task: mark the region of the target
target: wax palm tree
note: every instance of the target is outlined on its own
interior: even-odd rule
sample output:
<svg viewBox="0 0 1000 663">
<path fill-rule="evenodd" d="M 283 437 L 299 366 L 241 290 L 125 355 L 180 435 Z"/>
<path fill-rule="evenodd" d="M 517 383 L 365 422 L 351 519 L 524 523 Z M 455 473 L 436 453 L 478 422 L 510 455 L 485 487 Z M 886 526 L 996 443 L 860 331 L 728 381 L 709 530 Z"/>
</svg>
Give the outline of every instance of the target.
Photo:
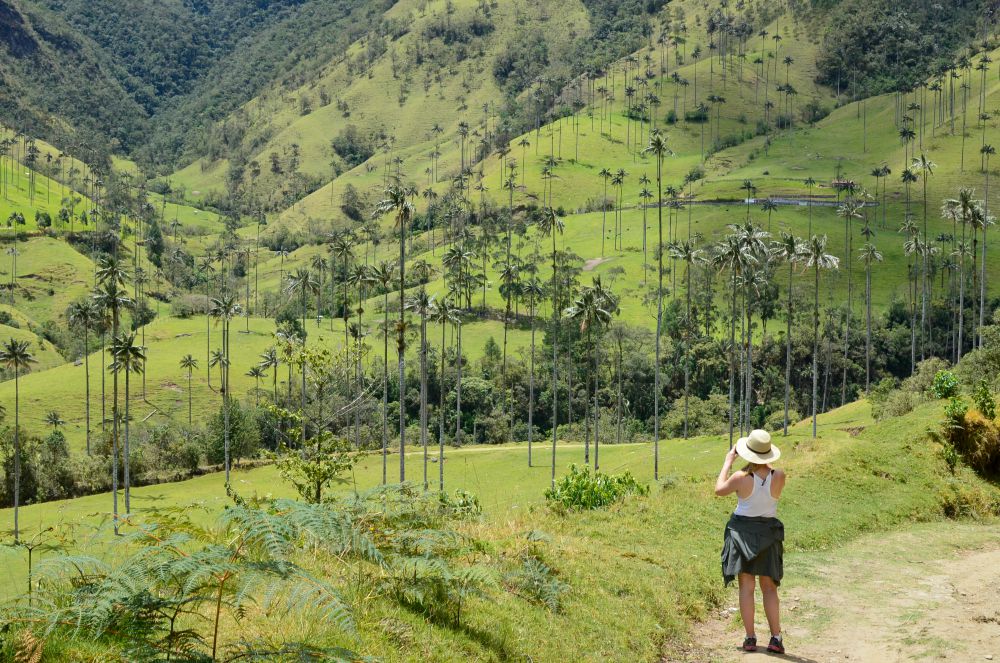
<svg viewBox="0 0 1000 663">
<path fill-rule="evenodd" d="M 954 361 L 958 362 L 961 358 L 964 345 L 964 321 L 966 273 L 965 258 L 969 252 L 965 242 L 967 225 L 973 224 L 974 232 L 978 230 L 975 220 L 977 213 L 977 204 L 974 200 L 974 190 L 966 187 L 961 187 L 957 198 L 947 199 L 942 203 L 942 217 L 951 219 L 953 224 L 960 223 L 962 229 L 961 242 L 955 245 L 951 256 L 958 259 L 959 281 L 958 322 Z M 975 282 L 975 269 L 973 269 L 974 277 Z M 953 236 L 958 234 L 953 231 Z"/>
<path fill-rule="evenodd" d="M 141 372 L 145 358 L 145 348 L 136 344 L 136 332 L 122 332 L 112 339 L 111 348 L 112 363 L 108 368 L 115 373 L 124 372 L 125 378 L 125 409 L 123 421 L 124 427 L 123 470 L 124 497 L 126 516 L 131 513 L 130 502 L 130 489 L 131 485 L 130 470 L 130 374 Z"/>
<path fill-rule="evenodd" d="M 906 214 L 903 224 L 899 227 L 899 232 L 905 235 L 903 247 L 904 253 L 907 257 L 908 301 L 910 314 L 911 358 L 911 374 L 916 370 L 916 309 L 917 267 L 916 263 L 910 261 L 909 257 L 919 255 L 919 247 L 921 243 L 919 237 L 919 229 L 914 220 L 912 214 Z"/>
<path fill-rule="evenodd" d="M 539 232 L 551 237 L 551 278 L 553 330 L 552 347 L 552 380 L 551 389 L 553 402 L 552 407 L 552 446 L 551 485 L 555 487 L 557 430 L 558 418 L 558 368 L 559 324 L 559 301 L 557 251 L 557 244 L 556 237 L 564 231 L 564 224 L 551 207 L 546 207 L 539 223 Z"/>
<path fill-rule="evenodd" d="M 420 441 L 423 452 L 423 485 L 425 492 L 428 488 L 428 415 L 427 334 L 427 321 L 433 314 L 436 304 L 434 296 L 429 296 L 425 288 L 421 287 L 416 294 L 406 300 L 404 308 L 416 314 L 420 320 L 420 347 L 419 351 L 420 369 Z"/>
<path fill-rule="evenodd" d="M 746 192 L 746 217 L 748 221 L 750 217 L 751 202 L 756 191 L 756 188 L 751 179 L 744 179 L 740 188 Z"/>
<path fill-rule="evenodd" d="M 235 295 L 224 293 L 221 297 L 212 300 L 210 310 L 211 316 L 222 323 L 223 346 L 221 350 L 223 357 L 214 356 L 210 362 L 215 364 L 220 372 L 224 424 L 224 457 L 227 485 L 230 478 L 230 437 L 229 404 L 231 395 L 230 390 L 229 369 L 231 364 L 230 343 L 230 324 L 232 319 L 239 316 L 243 311 Z M 304 411 L 304 394 L 303 396 L 303 413 Z"/>
<path fill-rule="evenodd" d="M 254 393 L 255 395 L 255 407 L 259 407 L 260 381 L 263 378 L 267 377 L 266 373 L 258 364 L 250 368 L 246 374 L 246 376 L 254 379 L 255 383 Z"/>
<path fill-rule="evenodd" d="M 645 185 L 649 181 L 644 174 L 643 177 L 647 182 L 639 181 L 644 185 L 639 194 L 643 213 L 643 284 L 646 285 L 648 256 L 647 249 L 647 221 L 648 201 L 653 198 L 653 195 Z"/>
<path fill-rule="evenodd" d="M 339 232 L 334 235 L 330 248 L 331 261 L 338 260 L 342 262 L 344 275 L 348 275 L 350 262 L 353 256 L 354 241 L 350 234 L 345 232 Z M 347 327 L 349 315 L 350 303 L 348 291 L 349 285 L 346 278 L 342 282 L 343 309 L 341 313 L 344 326 L 344 347 L 349 349 L 349 343 Z M 331 275 L 331 300 L 334 295 L 335 280 Z M 332 323 L 333 313 L 331 310 L 331 332 L 333 328 Z M 331 301 L 331 306 L 335 308 L 335 304 Z"/>
<path fill-rule="evenodd" d="M 591 361 L 587 361 L 587 387 L 589 392 L 591 384 L 595 382 L 593 373 L 599 370 L 597 359 L 597 353 L 593 339 L 593 334 L 600 331 L 600 327 L 609 323 L 612 315 L 611 311 L 607 308 L 608 304 L 599 275 L 594 280 L 593 285 L 584 289 L 578 298 L 563 313 L 564 317 L 577 323 L 581 333 L 586 335 L 586 342 Z M 589 463 L 590 440 L 589 435 L 585 438 L 585 463 Z M 597 438 L 595 433 L 595 465 L 598 465 Z M 597 408 L 597 391 L 595 387 L 594 394 L 594 407 Z"/>
<path fill-rule="evenodd" d="M 316 301 L 317 328 L 320 324 L 321 298 L 323 290 L 324 275 L 328 267 L 330 266 L 327 260 L 320 253 L 312 257 L 310 264 L 316 275 L 317 285 L 315 292 Z"/>
<path fill-rule="evenodd" d="M 766 198 L 762 204 L 761 209 L 762 212 L 766 212 L 768 216 L 768 221 L 767 232 L 771 232 L 771 223 L 772 215 L 773 211 L 777 210 L 778 206 L 776 202 L 770 198 Z"/>
<path fill-rule="evenodd" d="M 655 358 L 654 373 L 655 377 L 654 396 L 654 480 L 658 480 L 659 457 L 658 452 L 660 421 L 659 417 L 661 384 L 660 365 L 661 340 L 663 317 L 663 256 L 664 250 L 662 213 L 663 201 L 662 168 L 664 158 L 671 153 L 664 136 L 660 132 L 655 132 L 651 135 L 649 144 L 644 151 L 655 156 L 657 163 L 657 170 L 656 179 L 657 183 L 658 215 L 658 231 L 657 258 L 658 262 L 657 307 L 657 317 L 655 347 Z"/>
<path fill-rule="evenodd" d="M 538 300 L 543 297 L 543 289 L 538 279 L 533 276 L 523 284 L 522 294 L 528 296 L 530 329 L 529 380 L 528 421 L 528 466 L 532 468 L 532 452 L 535 397 L 535 354 L 536 340 L 535 336 L 536 328 L 536 307 Z"/>
<path fill-rule="evenodd" d="M 793 274 L 795 265 L 807 257 L 806 247 L 802 240 L 788 233 L 782 233 L 781 240 L 772 247 L 772 257 L 788 264 L 788 279 L 786 325 L 786 363 L 785 370 L 784 403 L 783 434 L 787 437 L 789 421 L 791 369 L 792 363 L 792 329 L 793 307 Z"/>
<path fill-rule="evenodd" d="M 179 365 L 181 369 L 187 371 L 188 397 L 188 422 L 189 430 L 193 423 L 193 400 L 192 381 L 193 371 L 198 368 L 198 360 L 194 358 L 191 354 L 187 354 L 180 360 Z"/>
<path fill-rule="evenodd" d="M 431 318 L 433 322 L 440 324 L 441 328 L 440 373 L 439 396 L 439 432 L 438 439 L 439 491 L 444 491 L 444 454 L 445 432 L 445 410 L 444 406 L 445 394 L 446 340 L 446 331 L 449 324 L 457 324 L 459 320 L 459 312 L 449 299 L 445 297 L 431 311 Z"/>
<path fill-rule="evenodd" d="M 19 543 L 19 509 L 20 501 L 21 455 L 19 421 L 19 414 L 20 376 L 31 371 L 31 366 L 36 363 L 34 356 L 28 351 L 29 345 L 27 341 L 10 338 L 7 343 L 0 346 L 0 364 L 14 373 L 15 397 L 15 422 L 13 435 L 14 439 L 14 485 L 13 489 L 14 523 L 14 544 Z"/>
<path fill-rule="evenodd" d="M 982 349 L 983 341 L 982 331 L 985 324 L 986 296 L 987 236 L 987 230 L 992 221 L 989 215 L 989 179 L 990 171 L 989 164 L 991 156 L 996 155 L 996 150 L 992 145 L 984 144 L 980 150 L 984 163 L 985 189 L 982 219 L 982 234 L 983 238 L 980 285 L 979 318 L 979 325 L 978 346 Z"/>
<path fill-rule="evenodd" d="M 399 232 L 399 294 L 400 310 L 397 328 L 397 339 L 399 382 L 400 475 L 400 481 L 405 481 L 405 346 L 405 309 L 403 305 L 405 298 L 405 259 L 406 255 L 405 240 L 415 212 L 414 207 L 408 198 L 405 189 L 397 184 L 386 189 L 385 193 L 386 197 L 376 205 L 374 213 L 376 219 L 390 213 L 395 214 L 395 223 Z"/>
<path fill-rule="evenodd" d="M 847 288 L 847 298 L 845 314 L 844 339 L 844 364 L 842 378 L 842 384 L 841 405 L 846 404 L 847 387 L 848 356 L 850 341 L 851 322 L 853 315 L 853 282 L 850 256 L 853 251 L 853 227 L 850 223 L 856 219 L 864 219 L 864 203 L 850 195 L 838 208 L 837 214 L 843 218 L 845 223 L 845 261 L 848 265 Z"/>
<path fill-rule="evenodd" d="M 66 424 L 66 421 L 62 419 L 60 414 L 56 411 L 53 410 L 46 414 L 45 419 L 45 424 L 52 426 L 54 431 L 58 431 L 59 427 Z"/>
<path fill-rule="evenodd" d="M 870 393 L 871 371 L 872 333 L 872 265 L 883 260 L 883 256 L 869 240 L 860 250 L 859 259 L 865 264 L 866 276 L 866 290 L 865 294 L 866 316 L 866 379 L 865 386 L 866 394 Z"/>
<path fill-rule="evenodd" d="M 84 331 L 84 337 L 85 397 L 86 452 L 89 457 L 91 451 L 91 433 L 90 418 L 91 400 L 90 396 L 89 343 L 89 335 L 91 331 L 105 322 L 103 312 L 92 299 L 85 299 L 73 303 L 70 307 L 67 315 L 70 325 Z"/>
<path fill-rule="evenodd" d="M 272 346 L 266 350 L 261 354 L 257 365 L 265 372 L 270 371 L 272 380 L 272 398 L 274 403 L 277 404 L 277 386 L 278 370 L 280 363 L 280 357 L 276 347 Z"/>
<path fill-rule="evenodd" d="M 820 335 L 819 312 L 819 294 L 820 274 L 821 270 L 836 270 L 839 265 L 839 258 L 831 254 L 826 253 L 827 237 L 813 235 L 806 247 L 805 267 L 814 270 L 813 352 L 812 371 L 812 434 L 815 439 L 817 435 L 817 418 L 819 359 L 819 341 Z"/>
<path fill-rule="evenodd" d="M 921 156 L 913 161 L 910 169 L 920 174 L 923 190 L 923 210 L 924 242 L 929 243 L 927 197 L 927 186 L 928 180 L 937 164 L 928 160 L 925 154 L 921 154 Z M 927 278 L 928 272 L 928 252 L 925 252 L 923 258 L 923 285 L 921 299 L 921 311 L 922 359 L 926 354 L 926 346 L 927 338 L 925 332 L 927 320 L 929 292 Z"/>
<path fill-rule="evenodd" d="M 382 289 L 383 295 L 383 322 L 382 326 L 383 344 L 382 398 L 382 481 L 383 485 L 387 483 L 388 427 L 387 422 L 388 396 L 388 354 L 389 310 L 388 297 L 391 285 L 394 279 L 394 268 L 389 262 L 383 262 L 371 269 L 370 276 L 375 284 L 379 285 Z"/>
<path fill-rule="evenodd" d="M 505 300 L 505 306 L 503 324 L 503 341 L 501 375 L 501 387 L 504 393 L 503 398 L 505 403 L 504 407 L 506 411 L 510 392 L 507 380 L 507 357 L 509 321 L 512 313 L 512 300 L 520 282 L 519 270 L 517 265 L 511 263 L 508 256 L 508 262 L 500 271 L 500 291 Z M 508 434 L 512 433 L 512 424 Z"/>
<path fill-rule="evenodd" d="M 679 260 L 685 264 L 686 299 L 684 329 L 684 439 L 688 439 L 689 425 L 690 364 L 690 349 L 694 327 L 692 320 L 692 290 L 693 280 L 692 269 L 694 265 L 705 262 L 704 253 L 693 241 L 678 242 L 672 243 L 669 248 L 672 258 Z"/>
<path fill-rule="evenodd" d="M 112 269 L 108 269 L 103 275 L 99 270 L 98 277 L 100 284 L 93 297 L 95 302 L 98 307 L 110 313 L 111 321 L 112 340 L 118 336 L 121 312 L 133 305 L 133 301 L 121 284 L 123 279 L 121 271 Z M 117 503 L 117 481 L 119 426 L 120 421 L 118 399 L 119 388 L 118 371 L 112 371 L 112 384 L 113 398 L 112 402 L 113 472 L 113 493 L 114 523 L 116 534 L 118 523 L 117 516 L 118 512 Z"/>
<path fill-rule="evenodd" d="M 607 168 L 603 168 L 598 175 L 604 182 L 604 194 L 601 202 L 602 214 L 602 232 L 601 255 L 604 256 L 605 250 L 606 228 L 607 189 L 609 181 L 613 176 L 612 172 Z"/>
</svg>

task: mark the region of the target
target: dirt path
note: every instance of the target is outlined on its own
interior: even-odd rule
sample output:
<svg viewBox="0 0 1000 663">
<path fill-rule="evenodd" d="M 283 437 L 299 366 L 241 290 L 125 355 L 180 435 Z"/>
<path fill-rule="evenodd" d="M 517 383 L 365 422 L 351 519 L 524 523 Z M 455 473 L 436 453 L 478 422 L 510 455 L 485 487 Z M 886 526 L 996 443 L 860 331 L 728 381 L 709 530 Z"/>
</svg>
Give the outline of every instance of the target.
<svg viewBox="0 0 1000 663">
<path fill-rule="evenodd" d="M 1000 526 L 959 523 L 939 523 L 915 526 L 905 531 L 886 535 L 865 537 L 833 552 L 786 554 L 785 580 L 781 591 L 784 638 L 788 652 L 784 659 L 803 662 L 862 661 L 875 663 L 922 660 L 977 661 L 1000 660 Z M 737 611 L 736 591 L 731 592 L 726 608 L 693 629 L 689 642 L 672 645 L 664 654 L 663 661 L 775 661 L 766 653 L 745 654 L 738 649 L 744 635 Z M 769 635 L 758 596 L 756 632 L 765 645 Z"/>
<path fill-rule="evenodd" d="M 584 264 L 583 271 L 587 272 L 592 271 L 602 264 L 610 261 L 612 258 L 595 258 L 587 260 Z"/>
</svg>

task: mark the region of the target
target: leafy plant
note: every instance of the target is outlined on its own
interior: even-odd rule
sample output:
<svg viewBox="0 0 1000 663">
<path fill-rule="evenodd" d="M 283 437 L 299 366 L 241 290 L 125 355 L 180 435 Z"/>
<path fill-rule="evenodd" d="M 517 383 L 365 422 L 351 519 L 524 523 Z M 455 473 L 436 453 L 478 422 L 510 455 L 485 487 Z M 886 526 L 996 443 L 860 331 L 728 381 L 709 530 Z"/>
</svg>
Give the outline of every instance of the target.
<svg viewBox="0 0 1000 663">
<path fill-rule="evenodd" d="M 441 507 L 445 514 L 453 516 L 476 516 L 482 514 L 482 507 L 477 496 L 467 491 L 461 489 L 457 489 L 453 497 L 443 492 L 438 494 Z"/>
<path fill-rule="evenodd" d="M 545 496 L 548 501 L 566 508 L 582 510 L 600 508 L 616 502 L 630 494 L 648 495 L 649 487 L 640 483 L 628 472 L 618 475 L 609 475 L 598 472 L 591 473 L 589 466 L 582 470 L 573 464 L 569 474 L 559 479 L 554 488 L 546 489 Z"/>
<path fill-rule="evenodd" d="M 991 420 L 996 418 L 996 402 L 987 380 L 981 379 L 977 384 L 973 392 L 973 401 L 980 412 L 986 418 Z"/>
<path fill-rule="evenodd" d="M 555 575 L 552 569 L 536 556 L 528 554 L 524 556 L 521 566 L 516 570 L 506 575 L 504 582 L 512 592 L 528 600 L 542 605 L 554 612 L 558 612 L 561 607 L 563 595 L 569 591 L 569 585 L 559 580 Z"/>
<path fill-rule="evenodd" d="M 190 507 L 151 512 L 149 518 L 117 541 L 123 554 L 107 556 L 114 562 L 87 556 L 64 557 L 47 561 L 38 571 L 39 590 L 35 601 L 17 604 L 3 619 L 8 623 L 43 624 L 46 635 L 56 631 L 119 645 L 131 661 L 165 657 L 177 660 L 216 660 L 225 650 L 218 628 L 225 615 L 238 623 L 252 604 L 268 613 L 273 610 L 307 612 L 321 616 L 347 633 L 353 633 L 354 625 L 350 609 L 331 585 L 308 572 L 292 559 L 306 541 L 315 550 L 340 555 L 347 549 L 357 550 L 358 532 L 323 507 L 286 500 L 253 504 L 233 495 L 235 503 L 221 513 L 213 526 L 203 527 L 192 520 Z"/>
<path fill-rule="evenodd" d="M 935 398 L 940 399 L 952 398 L 957 395 L 959 386 L 959 380 L 953 372 L 946 370 L 940 370 L 935 375 L 931 387 L 931 392 Z"/>
</svg>

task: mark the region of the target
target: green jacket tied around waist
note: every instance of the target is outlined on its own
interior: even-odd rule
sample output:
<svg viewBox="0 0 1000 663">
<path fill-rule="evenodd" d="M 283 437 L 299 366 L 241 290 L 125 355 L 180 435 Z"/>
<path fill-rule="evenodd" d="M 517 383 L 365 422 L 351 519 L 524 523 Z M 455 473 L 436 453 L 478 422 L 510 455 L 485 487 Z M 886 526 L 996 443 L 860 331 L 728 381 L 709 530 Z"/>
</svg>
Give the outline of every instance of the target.
<svg viewBox="0 0 1000 663">
<path fill-rule="evenodd" d="M 725 528 L 724 541 L 721 556 L 722 572 L 726 586 L 742 572 L 757 576 L 768 576 L 778 585 L 783 575 L 783 551 L 784 525 L 778 518 L 764 517 L 751 517 L 732 515 Z"/>
</svg>

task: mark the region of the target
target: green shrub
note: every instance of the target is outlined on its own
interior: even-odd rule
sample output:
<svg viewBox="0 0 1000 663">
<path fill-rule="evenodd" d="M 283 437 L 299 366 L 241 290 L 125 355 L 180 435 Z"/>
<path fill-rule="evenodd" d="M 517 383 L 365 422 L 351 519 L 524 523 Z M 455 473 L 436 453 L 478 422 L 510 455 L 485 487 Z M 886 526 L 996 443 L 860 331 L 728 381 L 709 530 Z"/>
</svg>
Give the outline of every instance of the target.
<svg viewBox="0 0 1000 663">
<path fill-rule="evenodd" d="M 439 493 L 439 499 L 442 511 L 445 515 L 453 517 L 462 517 L 477 516 L 482 513 L 482 508 L 479 500 L 477 496 L 463 489 L 457 489 L 452 497 L 444 492 Z"/>
<path fill-rule="evenodd" d="M 950 366 L 948 362 L 942 359 L 936 357 L 932 357 L 918 363 L 916 372 L 908 378 L 904 380 L 901 389 L 921 394 L 930 393 L 934 379 L 939 371 L 949 370 Z"/>
<path fill-rule="evenodd" d="M 992 419 L 987 419 L 976 411 L 970 411 L 967 402 L 959 397 L 952 397 L 945 408 L 945 417 L 940 435 L 932 435 L 945 447 L 944 456 L 946 461 L 952 469 L 956 463 L 953 455 L 957 453 L 968 466 L 978 473 L 993 476 L 1000 474 L 1000 430 Z"/>
<path fill-rule="evenodd" d="M 984 378 L 977 384 L 973 393 L 973 400 L 980 413 L 986 418 L 991 420 L 996 418 L 996 402 L 988 383 Z"/>
<path fill-rule="evenodd" d="M 931 387 L 931 393 L 935 398 L 940 399 L 952 398 L 958 393 L 959 383 L 958 379 L 952 371 L 941 370 L 937 372 L 934 377 Z"/>
<path fill-rule="evenodd" d="M 546 490 L 545 497 L 549 502 L 568 509 L 586 510 L 600 508 L 616 502 L 631 494 L 648 495 L 649 487 L 640 483 L 628 472 L 618 475 L 609 475 L 598 472 L 591 473 L 590 467 L 581 469 L 573 464 L 569 474 L 558 480 L 555 487 Z"/>
<path fill-rule="evenodd" d="M 872 416 L 877 421 L 881 421 L 887 418 L 902 416 L 912 411 L 920 402 L 921 398 L 920 393 L 901 389 L 897 390 L 893 390 L 881 400 L 872 400 Z"/>
</svg>

